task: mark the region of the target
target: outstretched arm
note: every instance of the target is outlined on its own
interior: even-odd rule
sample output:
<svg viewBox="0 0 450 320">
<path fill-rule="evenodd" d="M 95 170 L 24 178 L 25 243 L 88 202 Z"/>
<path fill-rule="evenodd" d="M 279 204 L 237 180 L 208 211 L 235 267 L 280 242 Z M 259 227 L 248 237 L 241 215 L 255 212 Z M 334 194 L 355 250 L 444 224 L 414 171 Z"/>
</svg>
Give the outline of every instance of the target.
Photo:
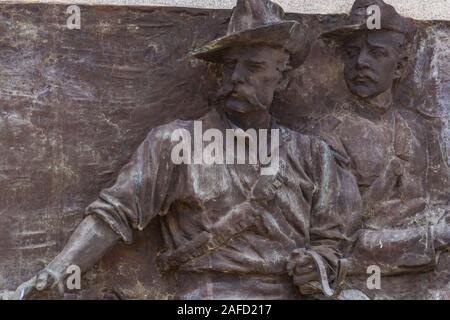
<svg viewBox="0 0 450 320">
<path fill-rule="evenodd" d="M 110 188 L 102 190 L 97 200 L 92 203 L 86 210 L 86 217 L 76 229 L 60 254 L 42 271 L 30 280 L 21 285 L 16 291 L 16 299 L 22 299 L 28 297 L 35 291 L 41 291 L 55 284 L 63 283 L 69 266 L 76 265 L 84 272 L 93 265 L 120 239 L 127 243 L 131 243 L 134 230 L 143 230 L 154 217 L 167 211 L 165 204 L 169 203 L 168 194 L 173 176 L 172 171 L 174 166 L 167 155 L 170 150 L 170 136 L 171 128 L 158 128 L 152 130 L 127 164 L 122 169 L 114 185 Z"/>
<path fill-rule="evenodd" d="M 119 237 L 112 229 L 99 219 L 94 216 L 88 216 L 78 226 L 61 252 L 48 266 L 34 277 L 17 288 L 15 295 L 15 299 L 25 299 L 38 291 L 42 291 L 59 284 L 63 284 L 68 275 L 66 272 L 69 266 L 76 265 L 84 272 L 90 268 L 101 259 L 106 252 L 118 241 Z"/>
</svg>

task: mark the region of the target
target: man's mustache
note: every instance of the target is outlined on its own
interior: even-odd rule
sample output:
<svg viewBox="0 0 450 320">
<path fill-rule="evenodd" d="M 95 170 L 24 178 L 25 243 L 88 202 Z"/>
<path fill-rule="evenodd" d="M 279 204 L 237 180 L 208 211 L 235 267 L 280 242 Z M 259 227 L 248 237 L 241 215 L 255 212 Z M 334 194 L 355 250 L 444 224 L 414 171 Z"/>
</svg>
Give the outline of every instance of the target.
<svg viewBox="0 0 450 320">
<path fill-rule="evenodd" d="M 221 100 L 226 100 L 229 98 L 233 98 L 244 101 L 250 104 L 259 106 L 261 104 L 258 100 L 254 95 L 245 93 L 238 89 L 230 87 L 224 87 L 219 90 L 218 94 L 218 98 Z"/>
<path fill-rule="evenodd" d="M 372 72 L 370 71 L 359 71 L 357 72 L 353 72 L 351 78 L 354 81 L 366 81 L 377 82 L 379 77 Z"/>
</svg>

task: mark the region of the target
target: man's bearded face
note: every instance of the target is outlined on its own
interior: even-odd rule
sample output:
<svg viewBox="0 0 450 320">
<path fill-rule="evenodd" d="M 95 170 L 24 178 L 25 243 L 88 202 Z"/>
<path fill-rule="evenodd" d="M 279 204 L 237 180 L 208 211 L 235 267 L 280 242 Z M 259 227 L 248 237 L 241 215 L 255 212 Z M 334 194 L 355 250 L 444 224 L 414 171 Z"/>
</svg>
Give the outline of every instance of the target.
<svg viewBox="0 0 450 320">
<path fill-rule="evenodd" d="M 288 54 L 284 50 L 265 46 L 246 46 L 228 49 L 224 54 L 223 79 L 223 84 L 220 95 L 224 100 L 226 108 L 235 112 L 244 113 L 254 112 L 260 110 L 267 110 L 271 105 L 273 100 L 274 94 L 283 78 L 282 72 L 289 58 Z"/>
<path fill-rule="evenodd" d="M 365 98 L 373 98 L 392 88 L 394 81 L 400 77 L 402 65 L 400 64 L 401 56 L 401 48 L 404 41 L 404 36 L 394 32 L 378 31 L 366 34 L 362 34 L 356 37 L 350 39 L 344 43 L 344 61 L 345 65 L 344 72 L 346 82 L 350 91 L 360 97 Z"/>
</svg>

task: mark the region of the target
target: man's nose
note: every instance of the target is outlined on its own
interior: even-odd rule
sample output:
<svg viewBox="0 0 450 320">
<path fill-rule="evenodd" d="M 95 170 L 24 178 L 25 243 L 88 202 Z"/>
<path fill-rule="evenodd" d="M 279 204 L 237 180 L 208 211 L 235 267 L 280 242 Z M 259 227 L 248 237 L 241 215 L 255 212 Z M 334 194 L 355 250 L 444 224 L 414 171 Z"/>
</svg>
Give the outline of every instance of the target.
<svg viewBox="0 0 450 320">
<path fill-rule="evenodd" d="M 362 69 L 370 67 L 370 58 L 368 53 L 367 50 L 361 50 L 358 57 L 357 62 L 357 67 L 360 69 Z"/>
<path fill-rule="evenodd" d="M 242 67 L 241 64 L 237 63 L 233 71 L 232 75 L 231 80 L 233 84 L 241 84 L 245 82 L 245 79 L 246 75 L 245 71 Z"/>
</svg>

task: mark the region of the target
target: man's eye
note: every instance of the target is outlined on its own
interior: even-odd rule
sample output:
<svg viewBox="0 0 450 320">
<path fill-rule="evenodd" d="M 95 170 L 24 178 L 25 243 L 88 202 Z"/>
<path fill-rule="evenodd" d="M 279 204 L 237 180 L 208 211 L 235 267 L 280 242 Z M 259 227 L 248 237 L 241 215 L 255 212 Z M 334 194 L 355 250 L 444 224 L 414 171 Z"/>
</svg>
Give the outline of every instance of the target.
<svg viewBox="0 0 450 320">
<path fill-rule="evenodd" d="M 376 57 L 383 57 L 387 55 L 387 52 L 385 50 L 381 49 L 373 49 L 370 51 L 371 55 L 372 55 Z"/>
<path fill-rule="evenodd" d="M 235 64 L 235 60 L 228 59 L 223 61 L 224 65 L 233 65 Z"/>
<path fill-rule="evenodd" d="M 234 68 L 236 64 L 236 62 L 232 60 L 225 60 L 223 64 L 224 70 L 230 70 L 234 69 Z"/>
<path fill-rule="evenodd" d="M 357 50 L 355 49 L 346 49 L 345 51 L 345 55 L 349 58 L 354 58 L 357 54 Z"/>
<path fill-rule="evenodd" d="M 262 65 L 260 63 L 250 62 L 246 62 L 246 66 L 249 67 L 247 68 L 253 71 L 257 71 L 262 70 Z"/>
</svg>

